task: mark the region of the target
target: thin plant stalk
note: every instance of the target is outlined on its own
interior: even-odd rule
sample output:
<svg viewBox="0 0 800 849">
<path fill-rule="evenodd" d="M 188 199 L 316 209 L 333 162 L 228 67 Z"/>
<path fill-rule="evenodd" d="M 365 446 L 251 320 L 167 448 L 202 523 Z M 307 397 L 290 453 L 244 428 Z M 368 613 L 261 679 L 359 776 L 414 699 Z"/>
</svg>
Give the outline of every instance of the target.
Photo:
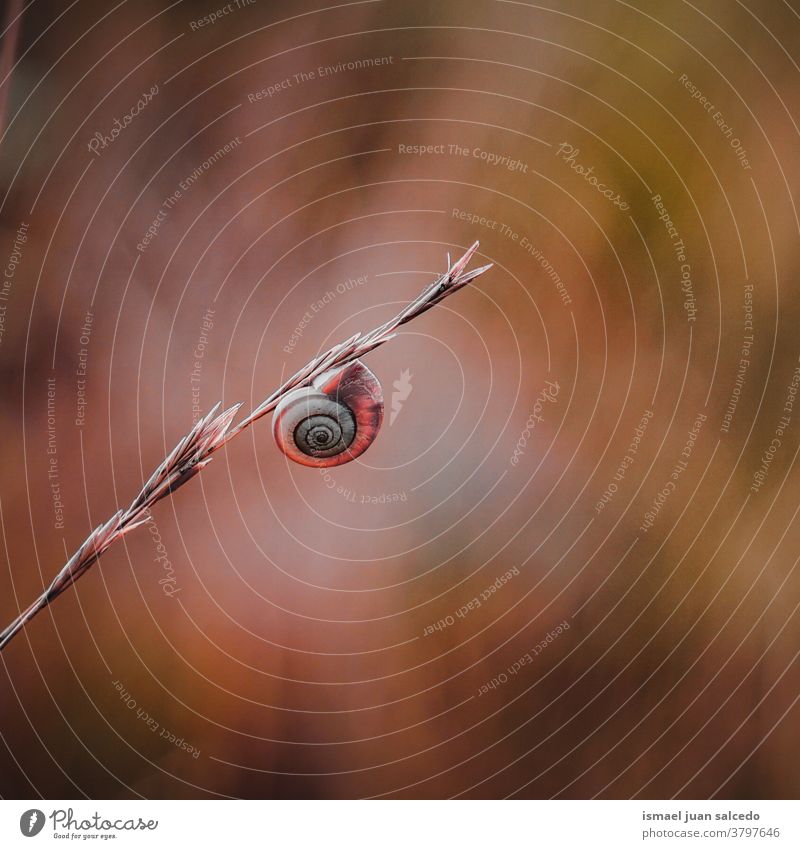
<svg viewBox="0 0 800 849">
<path fill-rule="evenodd" d="M 288 392 L 311 383 L 314 379 L 328 370 L 346 365 L 366 355 L 394 337 L 397 329 L 425 312 L 472 281 L 492 266 L 486 265 L 467 272 L 466 267 L 479 245 L 476 241 L 458 262 L 450 264 L 448 256 L 448 270 L 391 320 L 367 333 L 359 333 L 334 346 L 308 363 L 257 406 L 237 424 L 232 423 L 242 404 L 236 404 L 220 412 L 219 402 L 194 425 L 156 469 L 127 508 L 121 509 L 93 531 L 64 565 L 41 595 L 0 632 L 0 651 L 4 648 L 35 616 L 78 580 L 112 544 L 131 531 L 149 521 L 151 507 L 189 481 L 211 462 L 213 454 L 259 419 L 271 412 Z"/>
</svg>

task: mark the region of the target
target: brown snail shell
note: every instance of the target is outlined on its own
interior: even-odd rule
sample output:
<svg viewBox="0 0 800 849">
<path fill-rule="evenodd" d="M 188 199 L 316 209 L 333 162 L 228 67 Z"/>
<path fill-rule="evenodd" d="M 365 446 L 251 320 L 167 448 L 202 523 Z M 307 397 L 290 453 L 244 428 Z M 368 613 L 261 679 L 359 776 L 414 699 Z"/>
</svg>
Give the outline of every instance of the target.
<svg viewBox="0 0 800 849">
<path fill-rule="evenodd" d="M 303 465 L 315 467 L 331 467 L 351 461 L 362 454 L 373 442 L 382 423 L 384 406 L 382 389 L 375 375 L 359 361 L 327 371 L 315 379 L 310 386 L 299 388 L 288 394 L 276 407 L 273 419 L 273 433 L 278 446 L 287 457 Z"/>
</svg>

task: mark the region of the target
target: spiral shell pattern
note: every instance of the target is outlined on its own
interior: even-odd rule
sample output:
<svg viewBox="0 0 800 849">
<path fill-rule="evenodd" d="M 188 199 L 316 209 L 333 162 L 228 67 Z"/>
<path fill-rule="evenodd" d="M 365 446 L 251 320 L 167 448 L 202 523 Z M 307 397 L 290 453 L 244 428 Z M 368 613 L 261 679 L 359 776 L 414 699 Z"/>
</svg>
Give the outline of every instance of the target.
<svg viewBox="0 0 800 849">
<path fill-rule="evenodd" d="M 348 365 L 322 374 L 310 386 L 300 388 L 287 395 L 276 408 L 273 420 L 273 433 L 279 448 L 292 460 L 306 466 L 325 467 L 340 465 L 358 457 L 372 444 L 382 423 L 384 406 L 381 386 L 374 374 L 358 360 Z"/>
</svg>

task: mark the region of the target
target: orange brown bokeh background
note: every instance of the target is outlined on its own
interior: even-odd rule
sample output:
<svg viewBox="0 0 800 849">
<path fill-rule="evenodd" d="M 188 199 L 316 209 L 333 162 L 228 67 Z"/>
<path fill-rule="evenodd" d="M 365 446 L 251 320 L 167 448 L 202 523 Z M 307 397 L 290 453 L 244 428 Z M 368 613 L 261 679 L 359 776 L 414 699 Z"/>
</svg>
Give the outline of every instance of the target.
<svg viewBox="0 0 800 849">
<path fill-rule="evenodd" d="M 0 151 L 3 269 L 18 249 L 5 305 L 0 361 L 4 381 L 0 614 L 10 621 L 43 587 L 90 530 L 128 500 L 197 416 L 219 400 L 255 405 L 319 350 L 387 319 L 475 238 L 496 268 L 367 359 L 398 411 L 360 461 L 323 473 L 286 463 L 263 421 L 233 443 L 197 480 L 154 510 L 154 525 L 129 536 L 2 652 L 0 790 L 5 797 L 446 797 L 795 797 L 798 793 L 797 453 L 800 407 L 792 411 L 760 488 L 753 483 L 786 409 L 798 360 L 796 280 L 800 22 L 794 3 L 453 2 L 245 3 L 200 26 L 215 8 L 197 2 L 63 5 L 35 0 L 22 17 Z M 598 510 L 647 410 L 653 414 L 611 500 Z M 644 520 L 691 441 L 688 458 L 650 528 Z M 102 149 L 88 146 L 111 130 L 154 85 L 159 90 Z M 747 285 L 752 287 L 752 346 L 744 354 Z M 683 242 L 691 288 L 684 290 L 676 241 Z M 535 406 L 549 380 L 559 394 Z M 656 194 L 679 238 L 659 218 Z M 588 176 L 622 200 L 615 206 Z"/>
</svg>

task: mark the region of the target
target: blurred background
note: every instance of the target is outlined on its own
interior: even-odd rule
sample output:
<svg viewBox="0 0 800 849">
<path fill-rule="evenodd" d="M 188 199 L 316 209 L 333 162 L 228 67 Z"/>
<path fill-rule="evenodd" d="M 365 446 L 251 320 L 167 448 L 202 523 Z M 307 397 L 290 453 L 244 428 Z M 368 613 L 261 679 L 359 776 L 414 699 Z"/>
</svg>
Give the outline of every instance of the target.
<svg viewBox="0 0 800 849">
<path fill-rule="evenodd" d="M 317 352 L 388 319 L 475 240 L 492 270 L 366 359 L 385 389 L 388 416 L 374 445 L 358 461 L 323 472 L 287 462 L 264 419 L 236 440 L 192 483 L 154 509 L 152 523 L 130 535 L 7 647 L 0 658 L 0 792 L 5 797 L 794 797 L 798 796 L 798 433 L 798 157 L 800 13 L 796 3 L 516 1 L 172 2 L 5 3 L 0 174 L 0 355 L 2 414 L 0 615 L 6 624 L 38 594 L 91 530 L 132 498 L 168 450 L 214 402 L 257 404 Z"/>
</svg>

